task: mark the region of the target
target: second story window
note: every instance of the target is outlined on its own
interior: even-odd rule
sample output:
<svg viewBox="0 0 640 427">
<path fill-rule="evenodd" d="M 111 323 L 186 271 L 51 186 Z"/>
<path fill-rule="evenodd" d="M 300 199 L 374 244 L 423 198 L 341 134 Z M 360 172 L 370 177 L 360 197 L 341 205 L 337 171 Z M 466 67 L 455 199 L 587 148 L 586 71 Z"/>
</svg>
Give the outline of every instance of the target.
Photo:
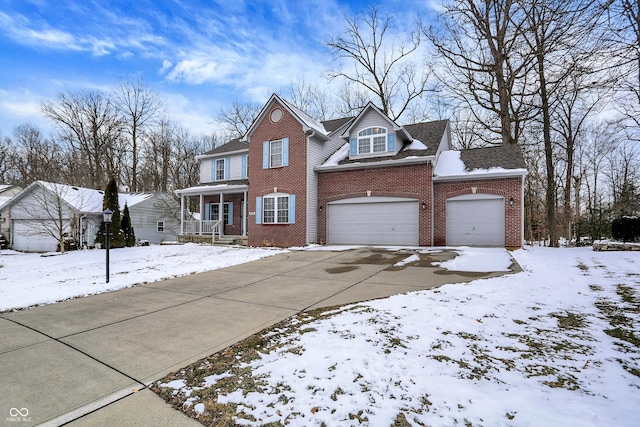
<svg viewBox="0 0 640 427">
<path fill-rule="evenodd" d="M 215 162 L 215 180 L 217 181 L 224 180 L 225 178 L 225 160 L 223 159 L 217 159 Z"/>
<path fill-rule="evenodd" d="M 263 142 L 263 169 L 283 167 L 284 166 L 288 166 L 289 150 L 289 139 L 286 138 Z"/>
<path fill-rule="evenodd" d="M 371 127 L 358 132 L 358 141 L 357 139 L 358 154 L 365 154 L 387 152 L 387 129 L 382 127 Z"/>
<path fill-rule="evenodd" d="M 282 166 L 282 140 L 270 141 L 270 154 L 269 152 L 270 160 L 270 167 L 277 167 Z"/>
</svg>

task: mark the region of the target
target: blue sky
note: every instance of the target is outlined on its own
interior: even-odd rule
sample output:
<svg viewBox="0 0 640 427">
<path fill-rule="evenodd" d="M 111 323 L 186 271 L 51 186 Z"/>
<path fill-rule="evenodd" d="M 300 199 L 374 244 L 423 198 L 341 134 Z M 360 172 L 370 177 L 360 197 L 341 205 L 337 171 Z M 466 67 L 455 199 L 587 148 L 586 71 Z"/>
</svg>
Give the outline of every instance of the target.
<svg viewBox="0 0 640 427">
<path fill-rule="evenodd" d="M 282 92 L 293 82 L 303 81 L 308 84 L 326 84 L 325 73 L 332 64 L 332 57 L 324 42 L 331 36 L 344 32 L 344 18 L 364 13 L 371 2 L 355 0 L 271 0 L 267 1 L 203 0 L 128 0 L 124 1 L 0 0 L 0 133 L 7 137 L 18 124 L 30 122 L 47 131 L 52 127 L 40 113 L 41 101 L 55 98 L 58 93 L 98 89 L 108 91 L 125 78 L 139 78 L 163 97 L 167 104 L 169 117 L 194 133 L 211 132 L 219 128 L 214 119 L 220 109 L 234 100 L 264 103 L 272 92 Z M 389 0 L 378 4 L 380 12 L 393 14 L 397 32 L 415 22 L 416 16 L 430 12 L 429 0 Z"/>
</svg>

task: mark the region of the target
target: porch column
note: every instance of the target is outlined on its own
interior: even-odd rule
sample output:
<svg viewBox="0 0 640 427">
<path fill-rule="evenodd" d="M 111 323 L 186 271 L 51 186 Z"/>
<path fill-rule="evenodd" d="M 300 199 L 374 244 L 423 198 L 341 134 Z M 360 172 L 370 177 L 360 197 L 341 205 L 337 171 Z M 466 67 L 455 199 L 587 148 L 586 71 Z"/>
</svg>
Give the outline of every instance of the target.
<svg viewBox="0 0 640 427">
<path fill-rule="evenodd" d="M 204 197 L 202 193 L 199 196 L 199 205 L 200 217 L 198 234 L 202 235 L 203 222 L 204 218 Z"/>
<path fill-rule="evenodd" d="M 221 192 L 219 198 L 219 218 L 220 222 L 219 229 L 219 235 L 221 238 L 224 234 L 224 227 L 225 223 L 224 218 L 224 193 Z"/>
<path fill-rule="evenodd" d="M 245 189 L 243 196 L 242 211 L 243 224 L 242 235 L 245 236 L 247 235 L 247 228 L 248 224 L 247 215 L 247 203 L 248 193 Z"/>
<path fill-rule="evenodd" d="M 184 221 L 185 213 L 184 209 L 185 207 L 184 198 L 184 194 L 181 194 L 181 218 L 180 231 L 180 235 L 183 235 L 184 233 Z"/>
</svg>

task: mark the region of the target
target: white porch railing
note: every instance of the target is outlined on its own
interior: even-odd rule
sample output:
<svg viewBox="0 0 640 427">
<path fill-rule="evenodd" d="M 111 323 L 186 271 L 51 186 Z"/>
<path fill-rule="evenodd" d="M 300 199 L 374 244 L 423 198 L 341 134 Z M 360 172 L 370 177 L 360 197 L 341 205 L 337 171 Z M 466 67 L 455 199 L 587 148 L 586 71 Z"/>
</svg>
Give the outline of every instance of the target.
<svg viewBox="0 0 640 427">
<path fill-rule="evenodd" d="M 221 220 L 199 220 L 192 219 L 188 220 L 185 220 L 183 226 L 183 233 L 187 235 L 212 235 L 212 238 L 215 238 L 216 233 L 221 238 Z"/>
</svg>

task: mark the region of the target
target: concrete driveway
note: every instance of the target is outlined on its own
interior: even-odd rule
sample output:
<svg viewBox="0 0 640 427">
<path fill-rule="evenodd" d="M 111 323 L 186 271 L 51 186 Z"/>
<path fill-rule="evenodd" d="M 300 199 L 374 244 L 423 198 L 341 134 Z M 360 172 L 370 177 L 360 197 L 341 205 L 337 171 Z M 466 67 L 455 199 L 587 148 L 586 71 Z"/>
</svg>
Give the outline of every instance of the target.
<svg viewBox="0 0 640 427">
<path fill-rule="evenodd" d="M 457 254 L 449 251 L 420 254 L 420 260 L 401 267 L 393 266 L 417 251 L 363 248 L 343 251 L 294 251 L 241 265 L 12 313 L 0 314 L 0 426 L 46 425 L 98 426 L 111 425 L 146 426 L 196 426 L 200 424 L 170 407 L 145 387 L 151 383 L 178 369 L 215 352 L 301 311 L 384 297 L 396 294 L 503 274 L 454 273 L 434 267 L 431 263 L 452 258 Z"/>
</svg>

